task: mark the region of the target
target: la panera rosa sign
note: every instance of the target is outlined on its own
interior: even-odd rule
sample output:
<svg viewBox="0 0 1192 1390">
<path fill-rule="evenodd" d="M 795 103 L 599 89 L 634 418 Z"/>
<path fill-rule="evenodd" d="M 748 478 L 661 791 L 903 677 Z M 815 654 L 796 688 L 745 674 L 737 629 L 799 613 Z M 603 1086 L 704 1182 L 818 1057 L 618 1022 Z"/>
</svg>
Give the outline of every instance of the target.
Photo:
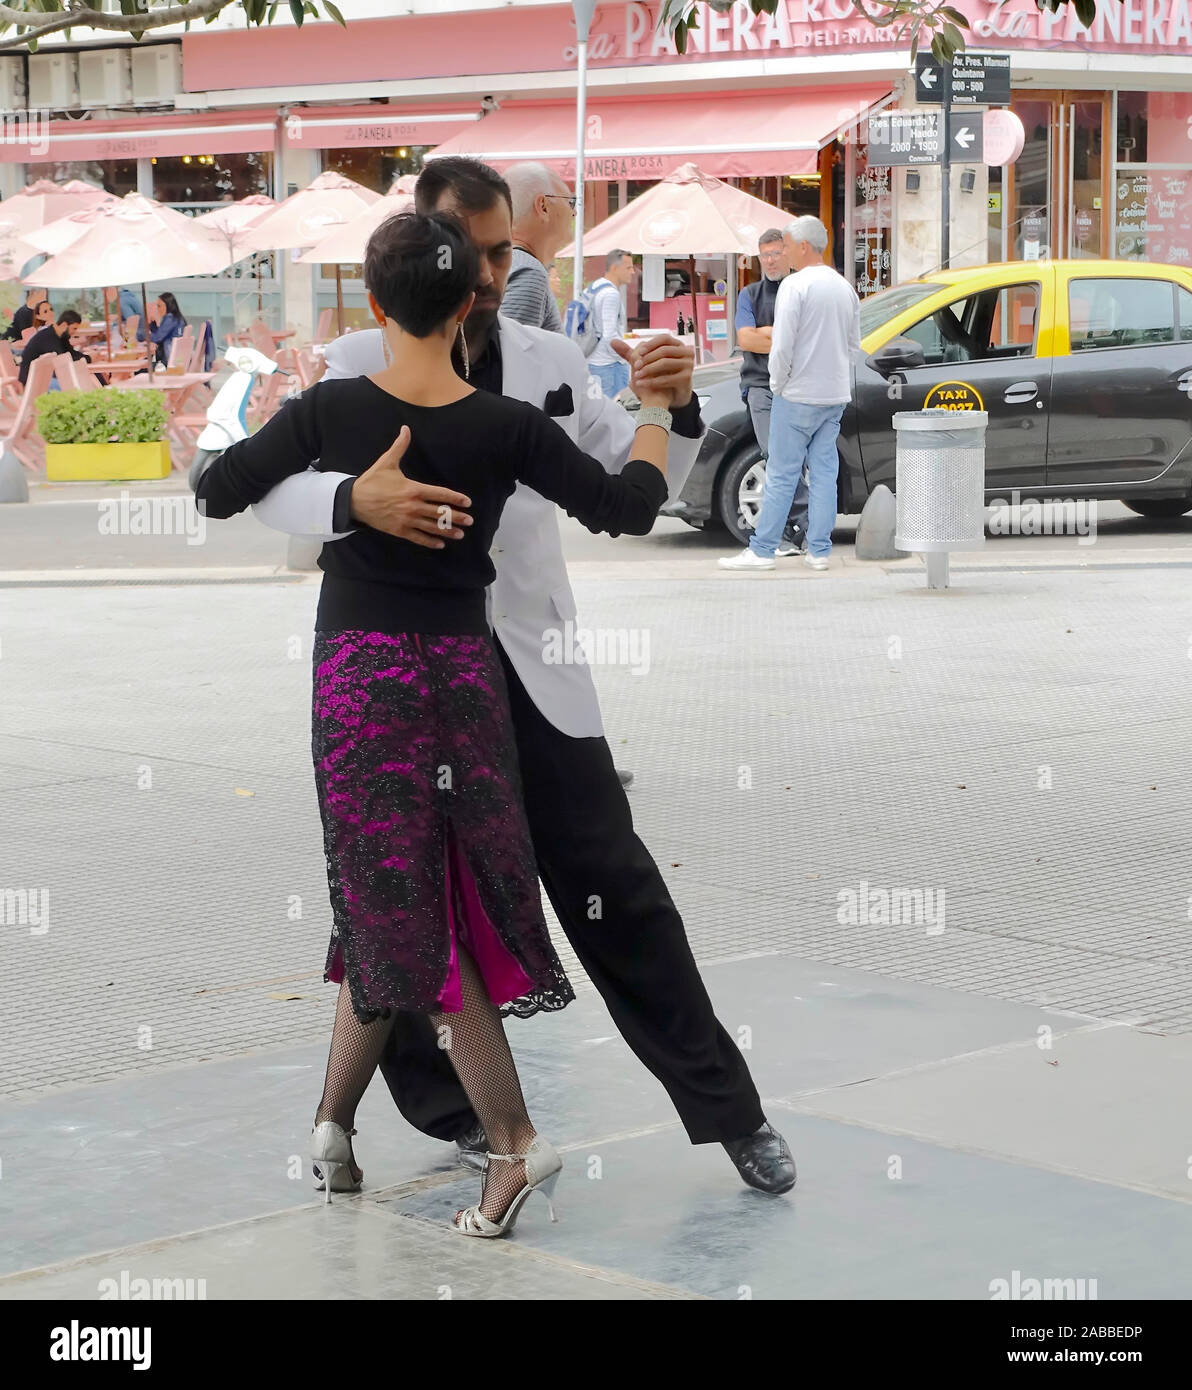
<svg viewBox="0 0 1192 1390">
<path fill-rule="evenodd" d="M 953 0 L 971 23 L 965 40 L 973 48 L 1009 47 L 1121 51 L 1180 54 L 1192 51 L 1192 0 L 1102 0 L 1094 24 L 1086 31 L 1070 4 L 1057 14 L 1039 10 L 1033 0 Z M 906 46 L 893 34 L 893 27 L 877 28 L 860 16 L 849 0 L 784 0 L 773 15 L 755 15 L 744 0 L 739 0 L 730 13 L 721 14 L 700 3 L 700 26 L 689 31 L 687 61 L 732 56 L 794 55 L 804 51 Z M 603 65 L 664 61 L 678 58 L 672 41 L 658 30 L 658 5 L 631 3 L 624 7 L 608 5 L 596 11 L 589 48 L 589 61 Z M 562 55 L 569 61 L 575 56 L 573 47 Z"/>
</svg>

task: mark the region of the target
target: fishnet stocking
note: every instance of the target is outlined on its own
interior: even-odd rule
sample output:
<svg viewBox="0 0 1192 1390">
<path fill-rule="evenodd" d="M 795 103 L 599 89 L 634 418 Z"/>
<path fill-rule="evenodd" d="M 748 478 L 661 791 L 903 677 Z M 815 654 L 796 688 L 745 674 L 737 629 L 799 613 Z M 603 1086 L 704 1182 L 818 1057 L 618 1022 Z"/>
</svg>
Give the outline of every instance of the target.
<svg viewBox="0 0 1192 1390">
<path fill-rule="evenodd" d="M 483 1125 L 491 1153 L 506 1154 L 525 1153 L 536 1135 L 527 1113 L 518 1075 L 497 1006 L 491 1002 L 477 967 L 465 948 L 458 947 L 463 1009 L 457 1013 L 433 1012 L 430 1016 L 479 1121 Z M 489 1161 L 479 1211 L 490 1220 L 499 1220 L 525 1182 L 525 1162 Z"/>
<path fill-rule="evenodd" d="M 497 1006 L 492 1003 L 474 961 L 462 946 L 458 946 L 463 1010 L 457 1013 L 435 1012 L 430 1017 L 441 1038 L 462 1085 L 486 1133 L 491 1153 L 525 1153 L 536 1135 L 527 1113 L 520 1083 Z M 314 1122 L 332 1120 L 348 1131 L 355 1127 L 355 1112 L 377 1067 L 395 1017 L 361 1024 L 353 1010 L 347 981 L 340 988 L 322 1098 Z M 490 1220 L 499 1220 L 525 1182 L 525 1162 L 494 1161 L 487 1166 L 480 1212 Z M 353 1178 L 360 1180 L 363 1171 L 352 1161 Z"/>
<path fill-rule="evenodd" d="M 360 1023 L 353 1010 L 348 984 L 345 979 L 340 986 L 323 1093 L 315 1118 L 316 1125 L 326 1120 L 334 1121 L 346 1131 L 354 1130 L 356 1110 L 378 1065 L 396 1017 L 378 1018 L 367 1024 Z M 363 1172 L 353 1161 L 351 1165 L 353 1176 L 358 1182 Z"/>
</svg>

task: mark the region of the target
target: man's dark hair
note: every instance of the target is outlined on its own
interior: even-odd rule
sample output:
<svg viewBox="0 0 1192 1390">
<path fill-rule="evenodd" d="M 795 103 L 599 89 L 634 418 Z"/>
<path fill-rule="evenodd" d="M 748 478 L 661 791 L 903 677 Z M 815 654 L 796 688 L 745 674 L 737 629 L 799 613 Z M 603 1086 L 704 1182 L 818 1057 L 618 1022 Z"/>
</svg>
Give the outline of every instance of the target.
<svg viewBox="0 0 1192 1390">
<path fill-rule="evenodd" d="M 777 228 L 769 228 L 760 235 L 759 240 L 759 247 L 776 242 L 783 243 L 783 232 Z"/>
<path fill-rule="evenodd" d="M 81 315 L 76 311 L 71 309 L 65 309 L 57 316 L 57 324 L 61 324 L 74 325 L 82 323 Z"/>
<path fill-rule="evenodd" d="M 623 249 L 613 249 L 607 254 L 605 262 L 605 269 L 606 271 L 621 262 L 623 258 L 631 253 Z"/>
<path fill-rule="evenodd" d="M 497 171 L 478 160 L 459 155 L 429 160 L 419 175 L 414 190 L 415 210 L 424 216 L 434 213 L 443 195 L 448 194 L 459 212 L 467 214 L 486 212 L 503 198 L 512 214 L 512 197 L 507 183 Z"/>
<path fill-rule="evenodd" d="M 426 338 L 456 311 L 474 288 L 479 274 L 479 259 L 463 225 L 453 216 L 441 213 L 429 215 L 407 212 L 394 215 L 378 226 L 369 239 L 363 262 L 363 280 L 389 319 L 417 338 Z"/>
</svg>

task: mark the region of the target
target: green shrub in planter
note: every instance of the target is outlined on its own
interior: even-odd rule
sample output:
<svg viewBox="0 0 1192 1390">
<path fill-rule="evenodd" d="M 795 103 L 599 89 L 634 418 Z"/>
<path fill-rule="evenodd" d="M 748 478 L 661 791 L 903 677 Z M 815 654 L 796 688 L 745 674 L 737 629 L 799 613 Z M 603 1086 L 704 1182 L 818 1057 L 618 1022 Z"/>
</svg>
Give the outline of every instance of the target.
<svg viewBox="0 0 1192 1390">
<path fill-rule="evenodd" d="M 161 393 L 151 390 L 121 390 L 101 388 L 88 391 L 48 392 L 36 401 L 40 433 L 46 444 L 46 478 L 57 481 L 147 479 L 168 477 L 171 465 L 168 442 L 164 441 L 168 415 Z"/>
<path fill-rule="evenodd" d="M 86 391 L 45 392 L 36 402 L 39 432 L 46 444 L 150 443 L 165 440 L 168 415 L 161 393 L 151 390 L 120 390 L 107 387 Z"/>
</svg>

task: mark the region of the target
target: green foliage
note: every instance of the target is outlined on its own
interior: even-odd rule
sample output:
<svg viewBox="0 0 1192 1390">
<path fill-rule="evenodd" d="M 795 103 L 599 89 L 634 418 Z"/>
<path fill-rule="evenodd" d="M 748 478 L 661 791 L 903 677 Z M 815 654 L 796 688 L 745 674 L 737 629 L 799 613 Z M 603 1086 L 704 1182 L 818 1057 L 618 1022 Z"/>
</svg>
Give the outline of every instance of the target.
<svg viewBox="0 0 1192 1390">
<path fill-rule="evenodd" d="M 123 390 L 102 388 L 89 391 L 48 392 L 37 399 L 38 429 L 44 441 L 51 444 L 138 443 L 159 441 L 165 438 L 168 415 L 161 393 L 151 390 Z"/>
</svg>

